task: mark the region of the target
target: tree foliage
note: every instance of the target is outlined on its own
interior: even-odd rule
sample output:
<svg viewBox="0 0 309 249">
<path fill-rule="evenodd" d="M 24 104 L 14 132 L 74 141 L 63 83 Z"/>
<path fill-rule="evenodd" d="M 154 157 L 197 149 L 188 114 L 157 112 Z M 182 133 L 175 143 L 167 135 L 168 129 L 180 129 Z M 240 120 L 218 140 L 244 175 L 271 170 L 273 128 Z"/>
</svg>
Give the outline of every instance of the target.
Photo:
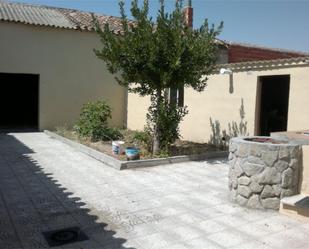
<svg viewBox="0 0 309 249">
<path fill-rule="evenodd" d="M 147 125 L 145 129 L 149 134 L 154 134 L 156 127 L 160 127 L 158 131 L 160 135 L 159 140 L 160 145 L 162 150 L 168 151 L 168 146 L 180 137 L 180 133 L 179 124 L 188 112 L 186 107 L 182 107 L 175 105 L 171 105 L 169 101 L 164 98 L 161 103 L 158 109 L 155 99 L 152 99 L 151 104 L 148 110 L 147 119 Z M 157 120 L 157 116 L 159 117 Z"/>
<path fill-rule="evenodd" d="M 172 13 L 167 13 L 165 9 L 164 0 L 160 0 L 161 4 L 155 22 L 149 15 L 149 0 L 144 0 L 141 8 L 138 0 L 132 0 L 131 5 L 131 13 L 133 20 L 128 20 L 124 8 L 124 1 L 119 2 L 121 16 L 122 30 L 117 35 L 107 23 L 103 29 L 95 19 L 95 24 L 96 30 L 101 39 L 102 47 L 100 50 L 95 50 L 96 55 L 105 62 L 109 71 L 117 76 L 116 78 L 120 85 L 127 87 L 132 92 L 137 93 L 142 96 L 150 95 L 152 98 L 153 106 L 152 119 L 155 123 L 154 134 L 154 140 L 156 144 L 160 138 L 160 114 L 165 104 L 166 98 L 163 91 L 170 88 L 191 87 L 198 91 L 204 90 L 207 82 L 207 76 L 213 71 L 215 63 L 217 59 L 217 47 L 215 39 L 221 31 L 223 24 L 221 23 L 217 28 L 213 25 L 209 25 L 207 19 L 199 29 L 194 30 L 186 25 L 184 16 L 182 10 L 182 1 L 176 1 L 175 8 Z M 175 106 L 164 109 L 168 111 L 171 108 L 178 108 Z M 178 119 L 177 128 L 181 119 L 177 118 Z"/>
</svg>

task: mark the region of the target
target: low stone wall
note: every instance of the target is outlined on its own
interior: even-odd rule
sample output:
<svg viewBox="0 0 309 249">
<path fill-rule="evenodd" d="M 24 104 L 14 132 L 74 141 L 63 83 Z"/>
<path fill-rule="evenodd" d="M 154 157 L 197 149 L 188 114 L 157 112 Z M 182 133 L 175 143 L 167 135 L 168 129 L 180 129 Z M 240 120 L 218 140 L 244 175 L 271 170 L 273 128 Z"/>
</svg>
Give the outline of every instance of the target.
<svg viewBox="0 0 309 249">
<path fill-rule="evenodd" d="M 301 164 L 301 146 L 287 143 L 283 144 L 262 143 L 244 140 L 244 138 L 233 138 L 230 143 L 229 166 L 229 187 L 232 200 L 241 205 L 257 209 L 279 209 L 280 205 L 280 199 L 284 197 L 293 195 L 298 193 L 299 175 Z"/>
</svg>

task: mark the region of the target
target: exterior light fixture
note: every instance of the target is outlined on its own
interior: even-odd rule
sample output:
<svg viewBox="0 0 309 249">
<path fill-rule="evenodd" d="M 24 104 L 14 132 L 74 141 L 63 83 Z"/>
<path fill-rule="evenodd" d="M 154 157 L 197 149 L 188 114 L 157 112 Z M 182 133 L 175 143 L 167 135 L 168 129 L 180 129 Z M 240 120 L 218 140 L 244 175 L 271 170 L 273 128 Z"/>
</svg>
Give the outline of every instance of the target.
<svg viewBox="0 0 309 249">
<path fill-rule="evenodd" d="M 226 74 L 230 75 L 234 72 L 230 69 L 226 68 L 222 68 L 221 67 L 220 72 L 221 75 Z"/>
</svg>

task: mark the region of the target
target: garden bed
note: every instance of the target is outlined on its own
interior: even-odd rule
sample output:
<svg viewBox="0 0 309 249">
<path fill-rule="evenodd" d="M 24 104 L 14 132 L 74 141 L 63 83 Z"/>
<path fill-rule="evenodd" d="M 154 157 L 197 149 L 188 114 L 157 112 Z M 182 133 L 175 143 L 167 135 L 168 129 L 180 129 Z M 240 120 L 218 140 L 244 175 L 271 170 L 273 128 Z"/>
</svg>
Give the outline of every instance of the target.
<svg viewBox="0 0 309 249">
<path fill-rule="evenodd" d="M 153 158 L 150 153 L 145 152 L 145 150 L 141 150 L 141 159 L 134 161 L 127 161 L 126 156 L 124 155 L 114 155 L 112 152 L 112 141 L 105 141 L 93 142 L 89 139 L 85 138 L 79 138 L 78 135 L 71 131 L 67 130 L 53 132 L 49 131 L 45 131 L 45 133 L 53 138 L 65 143 L 86 154 L 108 165 L 117 169 L 125 169 L 139 167 L 155 166 L 159 165 L 182 162 L 202 160 L 210 158 L 223 157 L 228 156 L 226 151 L 219 150 L 213 146 L 206 144 L 202 144 L 185 141 L 178 141 L 172 145 L 167 155 L 163 154 Z"/>
</svg>

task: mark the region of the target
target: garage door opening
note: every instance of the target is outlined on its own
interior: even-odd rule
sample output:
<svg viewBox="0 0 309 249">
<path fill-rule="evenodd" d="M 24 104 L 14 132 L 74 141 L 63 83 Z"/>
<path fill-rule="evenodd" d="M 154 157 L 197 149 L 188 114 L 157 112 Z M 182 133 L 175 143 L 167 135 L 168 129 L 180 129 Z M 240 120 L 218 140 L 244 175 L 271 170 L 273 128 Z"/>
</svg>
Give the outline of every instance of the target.
<svg viewBox="0 0 309 249">
<path fill-rule="evenodd" d="M 39 97 L 39 75 L 23 74 L 14 74 L 0 73 L 0 129 L 3 130 L 26 130 L 24 129 L 37 130 L 38 129 Z"/>
<path fill-rule="evenodd" d="M 258 135 L 269 136 L 271 132 L 282 131 L 287 131 L 288 111 L 289 101 L 290 79 L 290 75 L 277 75 L 275 76 L 263 76 L 259 77 L 259 81 L 258 100 L 259 100 L 258 107 L 259 111 L 258 112 L 259 117 L 258 118 L 259 122 L 258 126 L 259 128 Z"/>
</svg>

